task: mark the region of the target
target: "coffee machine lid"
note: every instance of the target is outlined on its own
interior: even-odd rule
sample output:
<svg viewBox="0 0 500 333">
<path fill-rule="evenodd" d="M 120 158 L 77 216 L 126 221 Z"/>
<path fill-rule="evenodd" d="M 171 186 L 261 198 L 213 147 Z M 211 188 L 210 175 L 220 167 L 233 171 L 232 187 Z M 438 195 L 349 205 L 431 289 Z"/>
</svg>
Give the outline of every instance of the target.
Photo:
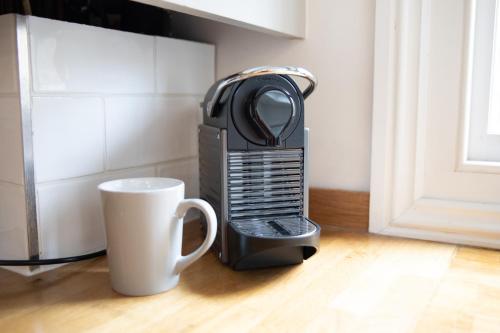
<svg viewBox="0 0 500 333">
<path fill-rule="evenodd" d="M 238 131 L 245 139 L 257 145 L 266 146 L 280 146 L 282 141 L 287 139 L 293 132 L 297 126 L 303 114 L 303 100 L 301 92 L 293 80 L 288 77 L 277 75 L 268 75 L 248 79 L 238 84 L 237 89 L 232 89 L 227 103 L 230 103 L 231 120 Z"/>
<path fill-rule="evenodd" d="M 308 87 L 301 92 L 303 99 L 306 99 L 315 89 L 318 83 L 316 77 L 310 72 L 304 68 L 291 66 L 283 66 L 279 67 L 273 66 L 261 66 L 259 67 L 251 68 L 226 77 L 214 83 L 210 88 L 202 105 L 208 117 L 214 117 L 216 106 L 224 92 L 227 91 L 228 87 L 234 84 L 251 78 L 269 75 L 281 75 L 302 77 L 309 81 Z"/>
</svg>

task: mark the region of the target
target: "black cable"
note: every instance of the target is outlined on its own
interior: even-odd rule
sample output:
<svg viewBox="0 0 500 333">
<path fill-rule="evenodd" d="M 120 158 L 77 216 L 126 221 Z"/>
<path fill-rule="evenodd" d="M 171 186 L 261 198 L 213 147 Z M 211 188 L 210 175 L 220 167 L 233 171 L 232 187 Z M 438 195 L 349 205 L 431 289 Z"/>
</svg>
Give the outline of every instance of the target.
<svg viewBox="0 0 500 333">
<path fill-rule="evenodd" d="M 99 251 L 82 255 L 62 258 L 46 259 L 39 259 L 17 260 L 0 260 L 0 266 L 29 266 L 48 265 L 61 264 L 74 262 L 84 260 L 91 259 L 97 257 L 102 256 L 106 254 L 106 250 Z"/>
</svg>

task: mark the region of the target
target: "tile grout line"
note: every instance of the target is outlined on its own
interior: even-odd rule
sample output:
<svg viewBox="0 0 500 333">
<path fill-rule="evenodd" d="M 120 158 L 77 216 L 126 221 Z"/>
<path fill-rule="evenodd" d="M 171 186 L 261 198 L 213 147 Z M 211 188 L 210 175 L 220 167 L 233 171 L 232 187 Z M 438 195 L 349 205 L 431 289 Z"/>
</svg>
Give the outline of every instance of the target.
<svg viewBox="0 0 500 333">
<path fill-rule="evenodd" d="M 51 98 L 49 97 L 58 98 L 96 98 L 103 97 L 108 98 L 133 97 L 137 98 L 144 97 L 153 97 L 190 98 L 203 98 L 205 94 L 203 93 L 169 93 L 149 92 L 145 93 L 137 92 L 126 92 L 116 93 L 110 92 L 92 92 L 56 91 L 51 92 L 33 92 L 32 97 Z M 7 95 L 12 95 L 10 94 L 4 94 Z M 1 93 L 0 97 L 2 97 Z"/>
<path fill-rule="evenodd" d="M 61 179 L 57 179 L 37 182 L 36 186 L 46 186 L 59 184 L 68 182 L 73 181 L 77 181 L 89 179 L 99 177 L 105 177 L 117 173 L 132 171 L 130 172 L 136 171 L 147 168 L 154 168 L 156 173 L 157 168 L 165 165 L 169 165 L 183 162 L 196 160 L 199 156 L 191 156 L 183 157 L 167 161 L 164 161 L 137 166 L 124 168 L 120 169 L 106 170 L 105 171 L 91 174 Z"/>
</svg>

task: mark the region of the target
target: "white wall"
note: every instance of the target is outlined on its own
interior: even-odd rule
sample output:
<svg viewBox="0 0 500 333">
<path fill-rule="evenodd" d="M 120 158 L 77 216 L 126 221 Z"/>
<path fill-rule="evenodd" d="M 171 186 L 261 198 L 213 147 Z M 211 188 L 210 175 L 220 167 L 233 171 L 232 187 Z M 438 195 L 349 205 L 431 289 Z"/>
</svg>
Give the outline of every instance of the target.
<svg viewBox="0 0 500 333">
<path fill-rule="evenodd" d="M 180 28 L 176 33 L 181 37 L 208 42 L 216 44 L 216 77 L 219 78 L 245 68 L 260 65 L 293 65 L 306 67 L 320 79 L 318 88 L 306 101 L 306 124 L 311 130 L 311 187 L 334 188 L 365 191 L 369 190 L 371 127 L 374 21 L 375 0 L 307 0 L 307 36 L 305 40 L 289 40 L 201 19 L 180 15 L 174 16 L 174 26 Z"/>
</svg>

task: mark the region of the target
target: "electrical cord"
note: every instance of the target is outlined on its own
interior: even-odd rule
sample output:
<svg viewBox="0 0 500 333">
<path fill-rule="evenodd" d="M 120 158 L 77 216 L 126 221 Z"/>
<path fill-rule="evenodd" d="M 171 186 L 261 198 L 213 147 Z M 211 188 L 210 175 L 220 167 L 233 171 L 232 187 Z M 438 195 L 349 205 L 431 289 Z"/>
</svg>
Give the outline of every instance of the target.
<svg viewBox="0 0 500 333">
<path fill-rule="evenodd" d="M 0 266 L 30 266 L 49 265 L 69 263 L 74 262 L 95 258 L 106 254 L 106 250 L 99 251 L 82 255 L 69 257 L 49 259 L 39 259 L 17 260 L 0 260 Z"/>
</svg>

